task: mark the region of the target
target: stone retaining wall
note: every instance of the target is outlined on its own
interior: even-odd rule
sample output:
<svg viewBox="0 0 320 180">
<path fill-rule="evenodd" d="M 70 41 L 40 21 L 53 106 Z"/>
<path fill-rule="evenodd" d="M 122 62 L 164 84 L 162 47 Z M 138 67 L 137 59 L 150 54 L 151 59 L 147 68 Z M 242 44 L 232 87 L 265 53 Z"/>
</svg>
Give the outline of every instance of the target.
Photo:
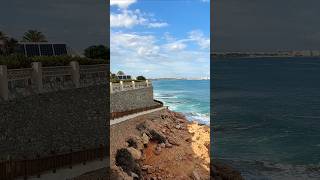
<svg viewBox="0 0 320 180">
<path fill-rule="evenodd" d="M 33 95 L 8 101 L 0 102 L 0 158 L 7 158 L 9 155 L 16 159 L 26 155 L 30 158 L 38 153 L 42 156 L 49 154 L 52 150 L 58 153 L 70 152 L 71 147 L 75 151 L 84 148 L 94 148 L 102 144 L 106 145 L 107 137 L 107 132 L 106 121 L 109 114 L 107 102 L 108 94 L 107 85 L 97 85 L 84 88 L 72 89 Z"/>
<path fill-rule="evenodd" d="M 153 97 L 153 87 L 147 87 L 143 88 L 131 90 L 117 92 L 110 94 L 110 112 L 121 112 L 128 111 L 136 109 L 148 107 L 158 105 L 158 103 L 154 102 Z"/>
</svg>

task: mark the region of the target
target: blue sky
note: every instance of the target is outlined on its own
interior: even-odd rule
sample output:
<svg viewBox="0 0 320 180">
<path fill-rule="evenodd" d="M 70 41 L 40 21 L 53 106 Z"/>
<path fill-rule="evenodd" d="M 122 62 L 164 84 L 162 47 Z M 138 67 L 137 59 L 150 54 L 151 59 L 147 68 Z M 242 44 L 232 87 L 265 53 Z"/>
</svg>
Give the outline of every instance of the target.
<svg viewBox="0 0 320 180">
<path fill-rule="evenodd" d="M 110 33 L 111 65 L 111 71 L 114 72 L 121 70 L 128 74 L 135 76 L 143 75 L 148 78 L 169 77 L 175 77 L 196 78 L 209 76 L 210 71 L 209 67 L 210 61 L 210 0 L 115 0 L 110 0 L 111 9 L 110 18 L 111 31 Z"/>
</svg>

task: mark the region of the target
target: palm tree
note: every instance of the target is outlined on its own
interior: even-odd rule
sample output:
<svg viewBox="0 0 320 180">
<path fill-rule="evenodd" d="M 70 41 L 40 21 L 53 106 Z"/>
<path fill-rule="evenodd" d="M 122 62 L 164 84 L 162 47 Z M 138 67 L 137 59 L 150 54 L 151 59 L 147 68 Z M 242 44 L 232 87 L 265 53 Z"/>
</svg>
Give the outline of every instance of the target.
<svg viewBox="0 0 320 180">
<path fill-rule="evenodd" d="M 47 42 L 45 35 L 43 33 L 36 30 L 29 30 L 24 34 L 23 39 L 23 41 L 26 42 Z"/>
</svg>

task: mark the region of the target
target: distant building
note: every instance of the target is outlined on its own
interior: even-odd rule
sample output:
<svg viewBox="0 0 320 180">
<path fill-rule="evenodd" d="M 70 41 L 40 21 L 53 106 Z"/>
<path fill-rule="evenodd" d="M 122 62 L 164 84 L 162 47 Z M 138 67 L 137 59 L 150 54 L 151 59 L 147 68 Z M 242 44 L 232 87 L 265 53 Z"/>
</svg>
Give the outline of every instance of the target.
<svg viewBox="0 0 320 180">
<path fill-rule="evenodd" d="M 119 80 L 131 80 L 132 79 L 131 75 L 121 74 L 117 73 L 117 75 L 116 75 Z"/>
<path fill-rule="evenodd" d="M 42 42 L 19 42 L 19 46 L 18 51 L 26 56 L 30 57 L 35 56 L 56 56 L 71 55 L 68 50 L 68 48 L 66 44 L 62 43 L 58 43 Z"/>
</svg>

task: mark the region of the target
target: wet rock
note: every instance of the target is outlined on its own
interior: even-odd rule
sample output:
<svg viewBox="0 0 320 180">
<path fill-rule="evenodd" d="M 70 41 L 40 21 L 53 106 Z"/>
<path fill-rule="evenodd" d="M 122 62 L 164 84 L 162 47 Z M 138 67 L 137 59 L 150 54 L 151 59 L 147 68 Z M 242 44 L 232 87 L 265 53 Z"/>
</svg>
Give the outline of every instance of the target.
<svg viewBox="0 0 320 180">
<path fill-rule="evenodd" d="M 240 180 L 244 180 L 244 178 L 242 177 L 240 172 L 236 170 L 232 167 L 226 164 L 221 162 L 218 160 L 211 160 L 210 175 L 212 179 L 225 179 Z"/>
</svg>

